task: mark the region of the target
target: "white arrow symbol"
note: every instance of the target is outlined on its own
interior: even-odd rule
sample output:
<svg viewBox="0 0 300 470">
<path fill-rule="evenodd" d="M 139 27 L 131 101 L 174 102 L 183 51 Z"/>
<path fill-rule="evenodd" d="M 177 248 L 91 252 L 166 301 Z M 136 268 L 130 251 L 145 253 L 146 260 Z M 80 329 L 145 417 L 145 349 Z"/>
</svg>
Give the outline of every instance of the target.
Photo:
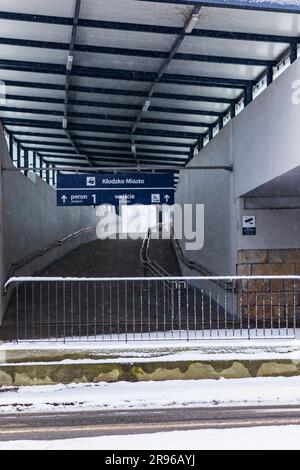
<svg viewBox="0 0 300 470">
<path fill-rule="evenodd" d="M 165 195 L 164 198 L 166 201 L 167 203 L 169 201 L 170 197 L 169 195 Z"/>
<path fill-rule="evenodd" d="M 65 195 L 64 194 L 61 198 L 61 199 L 63 202 L 65 204 L 67 200 L 67 196 Z"/>
</svg>

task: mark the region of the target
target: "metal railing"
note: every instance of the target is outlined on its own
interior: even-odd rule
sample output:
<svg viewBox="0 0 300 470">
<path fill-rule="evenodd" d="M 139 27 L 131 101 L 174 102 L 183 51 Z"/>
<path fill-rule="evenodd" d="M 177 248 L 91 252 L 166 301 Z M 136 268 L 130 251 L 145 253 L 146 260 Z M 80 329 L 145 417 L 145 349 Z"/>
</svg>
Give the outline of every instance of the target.
<svg viewBox="0 0 300 470">
<path fill-rule="evenodd" d="M 140 260 L 143 267 L 155 276 L 167 279 L 172 277 L 170 273 L 164 268 L 154 260 L 150 256 L 150 246 L 153 228 L 149 228 L 145 237 L 143 241 L 140 253 Z M 177 289 L 179 282 L 181 285 L 185 284 L 183 280 L 178 281 L 170 280 L 172 281 L 166 280 L 164 281 L 168 288 L 173 289 Z M 162 230 L 162 224 L 160 224 L 154 229 L 158 230 Z"/>
<path fill-rule="evenodd" d="M 166 277 L 170 277 L 170 273 L 168 273 L 165 269 L 152 259 L 150 258 L 149 254 L 152 231 L 152 230 L 153 229 L 149 228 L 145 237 L 143 241 L 141 250 L 140 254 L 140 258 L 141 264 L 153 274 L 156 276 Z"/>
<path fill-rule="evenodd" d="M 3 329 L 10 332 L 10 338 L 19 341 L 78 341 L 82 340 L 105 341 L 182 340 L 221 339 L 295 338 L 300 312 L 300 276 L 253 277 L 172 277 L 124 278 L 58 278 L 28 277 L 12 278 L 7 282 L 5 288 L 12 286 L 15 292 L 8 309 Z M 218 281 L 230 285 L 231 289 L 219 289 Z M 170 282 L 177 284 L 177 289 L 171 289 L 166 285 Z"/>
<path fill-rule="evenodd" d="M 218 276 L 214 273 L 208 270 L 207 268 L 200 264 L 187 258 L 185 254 L 180 245 L 179 241 L 176 237 L 174 231 L 174 227 L 170 226 L 171 239 L 172 239 L 175 252 L 179 261 L 181 261 L 183 265 L 189 269 L 198 273 L 198 275 L 203 276 L 211 277 L 216 279 L 215 283 L 216 282 L 221 288 L 232 291 L 232 286 L 228 282 L 224 282 L 221 280 L 217 280 Z"/>
<path fill-rule="evenodd" d="M 23 268 L 37 259 L 42 257 L 46 255 L 52 251 L 64 245 L 69 242 L 82 236 L 86 236 L 86 235 L 95 231 L 95 227 L 87 227 L 76 231 L 59 240 L 53 242 L 47 246 L 34 252 L 18 261 L 12 264 L 10 268 L 7 276 L 7 280 L 14 276 L 19 270 Z"/>
</svg>

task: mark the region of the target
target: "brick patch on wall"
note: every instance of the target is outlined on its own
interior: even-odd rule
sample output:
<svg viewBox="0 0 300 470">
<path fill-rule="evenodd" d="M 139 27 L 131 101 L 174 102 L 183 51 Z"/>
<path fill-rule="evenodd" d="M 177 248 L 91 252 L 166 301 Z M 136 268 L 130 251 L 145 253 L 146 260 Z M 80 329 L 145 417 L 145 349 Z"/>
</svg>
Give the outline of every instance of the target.
<svg viewBox="0 0 300 470">
<path fill-rule="evenodd" d="M 298 282 L 276 280 L 270 281 L 252 280 L 254 281 L 242 281 L 240 292 L 238 296 L 238 310 L 245 319 L 249 314 L 251 318 L 251 323 L 255 321 L 267 327 L 281 327 L 285 324 L 291 326 L 294 322 L 295 316 L 300 325 L 300 283 Z M 291 249 L 289 250 L 242 250 L 238 251 L 237 275 L 242 276 L 259 276 L 263 275 L 267 276 L 280 275 L 284 276 L 295 275 L 300 275 L 300 249 Z"/>
<path fill-rule="evenodd" d="M 237 271 L 237 275 L 244 276 L 251 275 L 255 276 L 264 275 L 300 275 L 300 249 L 291 249 L 289 250 L 242 250 L 238 251 Z"/>
</svg>

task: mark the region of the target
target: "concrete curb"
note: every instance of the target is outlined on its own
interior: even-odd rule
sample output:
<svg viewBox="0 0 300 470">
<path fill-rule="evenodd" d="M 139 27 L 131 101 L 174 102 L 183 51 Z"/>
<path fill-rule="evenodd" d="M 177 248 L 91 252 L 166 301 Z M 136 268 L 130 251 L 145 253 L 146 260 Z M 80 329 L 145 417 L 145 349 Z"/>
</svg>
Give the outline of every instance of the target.
<svg viewBox="0 0 300 470">
<path fill-rule="evenodd" d="M 148 381 L 219 379 L 223 378 L 228 379 L 259 377 L 275 377 L 282 376 L 287 377 L 300 375 L 300 360 L 231 360 L 221 361 L 213 360 L 207 361 L 169 361 L 113 363 L 97 362 L 84 362 L 80 361 L 68 364 L 64 363 L 4 364 L 0 366 L 0 386 L 24 386 L 78 383 L 90 383 L 107 382 L 128 381 L 133 382 Z"/>
</svg>

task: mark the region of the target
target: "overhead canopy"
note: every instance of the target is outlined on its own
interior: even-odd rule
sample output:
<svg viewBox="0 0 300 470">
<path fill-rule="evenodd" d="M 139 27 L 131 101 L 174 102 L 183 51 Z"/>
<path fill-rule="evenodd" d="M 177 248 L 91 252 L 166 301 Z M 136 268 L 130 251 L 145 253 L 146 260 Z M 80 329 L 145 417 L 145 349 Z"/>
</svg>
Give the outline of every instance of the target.
<svg viewBox="0 0 300 470">
<path fill-rule="evenodd" d="M 205 136 L 213 137 L 213 129 L 222 126 L 228 113 L 233 117 L 236 104 L 245 97 L 245 104 L 251 101 L 253 88 L 265 75 L 271 83 L 273 68 L 288 56 L 295 61 L 300 40 L 300 6 L 297 1 L 223 0 L 198 1 L 172 0 L 63 0 L 0 0 L 0 79 L 6 83 L 6 102 L 0 105 L 0 116 L 7 131 L 26 149 L 33 150 L 46 162 L 59 166 L 115 166 L 144 164 L 149 165 L 183 166 L 193 155 L 195 147 L 201 147 Z M 193 13 L 200 17 L 193 20 Z"/>
</svg>

